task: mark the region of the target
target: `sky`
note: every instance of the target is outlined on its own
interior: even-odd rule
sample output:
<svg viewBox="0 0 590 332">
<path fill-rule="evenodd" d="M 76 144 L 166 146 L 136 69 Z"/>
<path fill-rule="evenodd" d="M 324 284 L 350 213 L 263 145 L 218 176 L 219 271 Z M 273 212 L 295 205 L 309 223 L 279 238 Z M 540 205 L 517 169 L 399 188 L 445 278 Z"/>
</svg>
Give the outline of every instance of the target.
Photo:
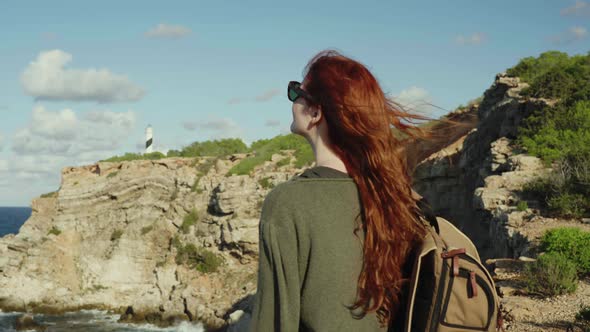
<svg viewBox="0 0 590 332">
<path fill-rule="evenodd" d="M 556 49 L 572 55 L 590 52 L 590 0 L 450 1 L 199 1 L 32 1 L 22 0 L 0 2 L 0 206 L 30 206 L 32 198 L 59 189 L 62 167 L 86 165 L 127 152 L 144 153 L 146 126 L 152 125 L 155 152 L 179 149 L 193 142 L 225 138 L 240 138 L 247 144 L 259 139 L 288 134 L 292 118 L 291 104 L 286 97 L 286 87 L 289 80 L 301 81 L 304 67 L 315 54 L 326 49 L 333 49 L 364 64 L 378 80 L 384 92 L 402 104 L 437 118 L 479 96 L 493 83 L 495 75 L 518 63 L 519 59 Z"/>
</svg>

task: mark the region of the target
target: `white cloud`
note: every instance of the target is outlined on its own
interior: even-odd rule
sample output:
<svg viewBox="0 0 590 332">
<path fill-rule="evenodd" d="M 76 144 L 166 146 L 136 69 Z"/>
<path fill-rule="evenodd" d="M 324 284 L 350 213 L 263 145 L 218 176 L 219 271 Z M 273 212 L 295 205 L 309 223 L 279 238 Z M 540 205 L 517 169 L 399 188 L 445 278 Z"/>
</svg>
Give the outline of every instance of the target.
<svg viewBox="0 0 590 332">
<path fill-rule="evenodd" d="M 280 121 L 276 120 L 275 120 L 270 119 L 265 122 L 265 126 L 270 127 L 276 127 L 280 126 Z"/>
<path fill-rule="evenodd" d="M 114 74 L 106 69 L 84 69 L 86 70 L 64 68 L 72 59 L 72 55 L 60 50 L 53 50 L 40 53 L 35 61 L 31 62 L 21 75 L 21 83 L 26 93 L 39 100 L 95 101 L 101 103 L 137 101 L 142 98 L 144 91 L 128 80 L 126 76 Z"/>
<path fill-rule="evenodd" d="M 243 132 L 236 122 L 231 119 L 227 118 L 223 118 L 219 119 L 213 119 L 205 121 L 196 122 L 192 121 L 186 121 L 182 124 L 185 129 L 191 131 L 203 131 L 212 132 L 211 138 L 215 139 L 224 138 L 229 138 L 242 137 Z"/>
<path fill-rule="evenodd" d="M 255 97 L 255 101 L 259 102 L 263 102 L 267 101 L 280 94 L 280 90 L 278 89 L 271 89 Z"/>
<path fill-rule="evenodd" d="M 583 1 L 577 0 L 574 5 L 564 8 L 560 12 L 562 16 L 590 16 L 590 4 Z"/>
<path fill-rule="evenodd" d="M 28 126 L 17 131 L 13 138 L 12 149 L 16 154 L 25 155 L 49 154 L 53 155 L 75 157 L 88 152 L 105 152 L 114 151 L 129 134 L 135 125 L 135 114 L 131 111 L 119 113 L 108 111 L 96 111 L 90 112 L 79 118 L 72 110 L 66 109 L 59 111 L 47 111 L 43 106 L 38 106 L 33 110 L 31 122 Z"/>
<path fill-rule="evenodd" d="M 552 43 L 557 44 L 566 44 L 578 41 L 587 38 L 588 32 L 586 28 L 579 26 L 574 26 L 566 31 L 556 35 L 550 36 L 549 39 Z"/>
<path fill-rule="evenodd" d="M 71 140 L 76 137 L 79 124 L 75 113 L 69 109 L 53 112 L 46 111 L 44 107 L 40 106 L 36 106 L 33 110 L 30 128 L 31 133 L 37 135 L 47 138 L 57 140 Z"/>
<path fill-rule="evenodd" d="M 155 27 L 149 30 L 144 35 L 151 38 L 179 38 L 187 35 L 191 33 L 191 31 L 189 28 L 178 25 L 171 25 L 164 23 L 160 23 Z"/>
<path fill-rule="evenodd" d="M 420 87 L 412 86 L 411 88 L 405 89 L 400 92 L 398 96 L 393 97 L 393 100 L 401 106 L 405 110 L 411 112 L 417 112 L 424 113 L 428 114 L 433 112 L 432 102 L 431 97 L 428 91 Z"/>
<path fill-rule="evenodd" d="M 455 37 L 455 43 L 459 45 L 478 45 L 482 43 L 487 40 L 487 35 L 483 33 L 479 32 L 476 32 L 469 36 L 459 35 Z"/>
</svg>

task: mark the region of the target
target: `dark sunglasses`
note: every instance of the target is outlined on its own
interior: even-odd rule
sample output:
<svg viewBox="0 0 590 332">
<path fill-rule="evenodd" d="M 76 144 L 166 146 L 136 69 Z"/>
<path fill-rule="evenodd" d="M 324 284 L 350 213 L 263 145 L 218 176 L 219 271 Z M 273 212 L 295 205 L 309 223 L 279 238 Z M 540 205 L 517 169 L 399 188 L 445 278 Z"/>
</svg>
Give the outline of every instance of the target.
<svg viewBox="0 0 590 332">
<path fill-rule="evenodd" d="M 315 100 L 314 99 L 309 93 L 300 88 L 301 83 L 296 81 L 290 81 L 288 85 L 288 89 L 287 90 L 288 94 L 288 98 L 291 102 L 295 102 L 299 97 L 303 97 L 311 101 Z"/>
</svg>

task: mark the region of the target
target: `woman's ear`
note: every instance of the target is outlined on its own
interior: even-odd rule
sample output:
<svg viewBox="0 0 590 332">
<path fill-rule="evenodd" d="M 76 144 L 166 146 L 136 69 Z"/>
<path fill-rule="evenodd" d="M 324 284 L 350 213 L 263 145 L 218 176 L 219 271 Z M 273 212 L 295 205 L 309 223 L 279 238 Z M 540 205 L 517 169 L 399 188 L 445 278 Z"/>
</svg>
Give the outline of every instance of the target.
<svg viewBox="0 0 590 332">
<path fill-rule="evenodd" d="M 311 114 L 313 118 L 312 121 L 317 122 L 319 122 L 320 121 L 323 114 L 322 113 L 321 106 L 316 107 L 318 108 L 313 108 Z"/>
</svg>

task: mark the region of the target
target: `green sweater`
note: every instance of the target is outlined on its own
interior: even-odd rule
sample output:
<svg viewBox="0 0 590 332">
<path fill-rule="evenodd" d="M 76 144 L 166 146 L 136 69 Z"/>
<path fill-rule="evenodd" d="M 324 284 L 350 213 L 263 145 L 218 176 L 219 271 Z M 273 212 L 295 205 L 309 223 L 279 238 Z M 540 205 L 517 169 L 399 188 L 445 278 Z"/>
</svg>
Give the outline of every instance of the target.
<svg viewBox="0 0 590 332">
<path fill-rule="evenodd" d="M 353 234 L 355 219 L 360 212 L 360 199 L 356 185 L 351 177 L 347 174 L 331 168 L 319 166 L 307 170 L 302 174 L 276 186 L 266 197 L 262 209 L 259 230 L 260 241 L 259 254 L 258 287 L 254 302 L 250 331 L 342 331 L 387 331 L 380 327 L 374 311 L 361 319 L 354 318 L 347 306 L 351 306 L 356 298 L 357 284 L 363 261 L 362 242 Z M 357 234 L 363 240 L 364 234 L 361 228 Z M 355 313 L 362 312 L 358 308 Z"/>
</svg>

